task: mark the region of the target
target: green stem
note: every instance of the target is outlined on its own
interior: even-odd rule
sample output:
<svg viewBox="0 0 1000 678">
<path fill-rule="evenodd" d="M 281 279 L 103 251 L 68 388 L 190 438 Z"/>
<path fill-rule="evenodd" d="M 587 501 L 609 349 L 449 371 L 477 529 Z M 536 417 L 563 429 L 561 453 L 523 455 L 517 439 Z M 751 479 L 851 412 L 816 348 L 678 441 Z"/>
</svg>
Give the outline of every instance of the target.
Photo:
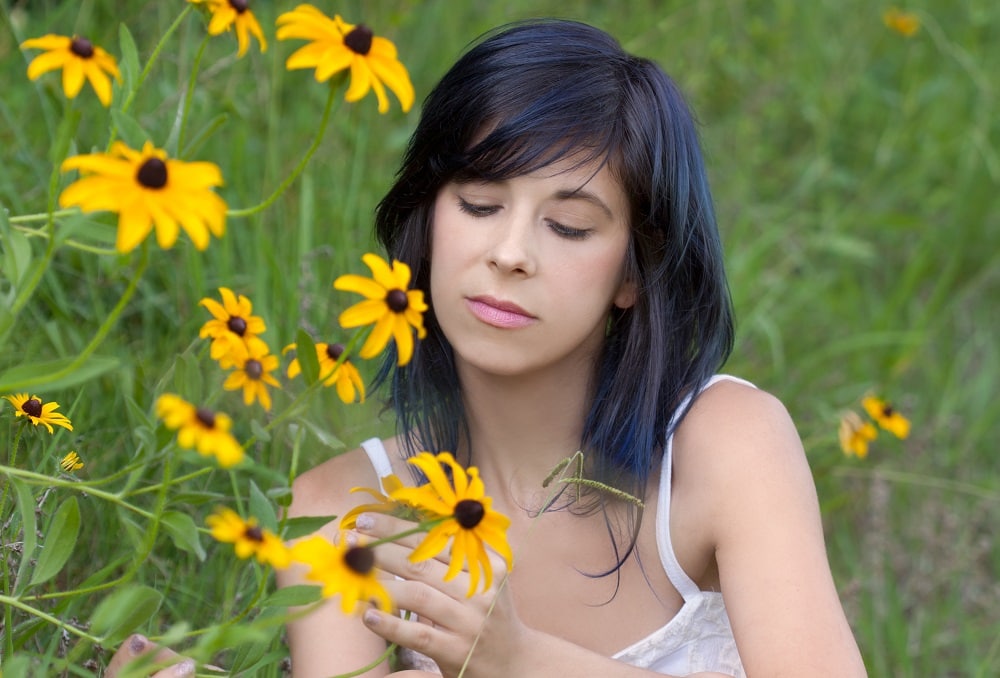
<svg viewBox="0 0 1000 678">
<path fill-rule="evenodd" d="M 943 478 L 934 477 L 913 473 L 888 469 L 863 469 L 847 467 L 836 468 L 833 472 L 838 475 L 846 476 L 882 478 L 893 482 L 962 493 L 990 501 L 1000 501 L 1000 492 L 969 483 Z"/>
<path fill-rule="evenodd" d="M 96 644 L 102 643 L 102 639 L 88 634 L 84 631 L 38 609 L 24 603 L 20 599 L 0 594 L 0 603 L 13 608 L 17 608 L 60 628 L 65 631 Z M 8 636 L 14 635 L 9 632 Z"/>
<path fill-rule="evenodd" d="M 23 479 L 32 484 L 64 488 L 84 493 L 89 496 L 110 502 L 150 520 L 155 519 L 155 515 L 123 500 L 120 495 L 104 491 L 82 482 L 50 476 L 8 466 L 0 465 L 0 473 Z"/>
<path fill-rule="evenodd" d="M 324 136 L 333 107 L 337 89 L 331 86 L 317 133 L 312 143 L 299 163 L 271 195 L 262 202 L 251 207 L 239 209 L 232 209 L 227 211 L 227 217 L 243 217 L 250 216 L 265 209 L 275 202 L 293 182 L 297 179 L 319 147 Z"/>
<path fill-rule="evenodd" d="M 78 211 L 76 207 L 49 212 L 35 213 L 23 215 L 12 216 L 8 219 L 11 224 L 15 224 L 39 222 L 47 221 L 51 218 L 66 216 L 76 213 Z"/>
<path fill-rule="evenodd" d="M 99 247 L 67 238 L 61 242 L 61 246 L 67 247 L 99 256 L 111 256 L 119 254 L 115 248 L 109 248 Z M 20 226 L 15 229 L 29 237 L 37 237 L 52 241 L 52 235 L 44 229 L 40 228 L 27 228 Z M 54 214 L 61 215 L 69 214 L 78 211 L 74 208 L 69 210 L 56 211 Z"/>
<path fill-rule="evenodd" d="M 174 485 L 178 485 L 190 480 L 209 474 L 217 469 L 212 466 L 208 466 L 200 468 L 196 471 L 174 478 L 170 483 Z M 156 485 L 143 487 L 127 493 L 122 496 L 132 497 L 158 490 L 159 484 Z"/>
<path fill-rule="evenodd" d="M 373 548 L 381 544 L 394 542 L 411 535 L 429 531 L 434 527 L 447 520 L 451 519 L 453 516 L 443 516 L 423 521 L 411 528 L 390 536 L 374 540 L 363 545 L 367 548 Z"/>
<path fill-rule="evenodd" d="M 179 155 L 184 148 L 184 144 L 189 116 L 194 90 L 201 61 L 209 40 L 210 35 L 206 32 L 197 52 L 192 66 L 192 70 L 187 87 L 181 119 L 177 142 L 177 154 Z"/>
<path fill-rule="evenodd" d="M 392 643 L 387 646 L 385 651 L 375 660 L 371 663 L 365 666 L 350 672 L 336 675 L 332 678 L 353 678 L 364 674 L 372 670 L 387 660 L 398 646 L 396 643 Z"/>
</svg>

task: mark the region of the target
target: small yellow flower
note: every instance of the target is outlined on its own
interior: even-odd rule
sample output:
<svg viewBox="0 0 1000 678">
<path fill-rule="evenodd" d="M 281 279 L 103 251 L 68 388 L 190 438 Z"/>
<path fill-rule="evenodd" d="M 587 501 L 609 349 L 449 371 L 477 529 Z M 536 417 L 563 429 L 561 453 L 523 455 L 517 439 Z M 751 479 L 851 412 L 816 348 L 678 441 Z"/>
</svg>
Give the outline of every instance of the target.
<svg viewBox="0 0 1000 678">
<path fill-rule="evenodd" d="M 871 423 L 863 421 L 857 413 L 849 411 L 842 416 L 839 429 L 839 441 L 844 454 L 849 456 L 853 455 L 860 459 L 867 457 L 870 442 L 877 438 L 877 429 Z"/>
<path fill-rule="evenodd" d="M 341 596 L 341 608 L 346 615 L 365 608 L 358 608 L 358 602 L 371 602 L 384 611 L 392 610 L 392 603 L 388 593 L 376 576 L 374 550 L 364 545 L 349 546 L 345 538 L 340 538 L 338 544 L 334 545 L 319 535 L 312 536 L 297 542 L 291 547 L 292 560 L 310 567 L 305 576 L 309 580 L 322 584 L 323 597 Z"/>
<path fill-rule="evenodd" d="M 887 9 L 883 14 L 883 23 L 890 29 L 906 37 L 911 37 L 917 33 L 920 27 L 920 21 L 918 16 L 914 13 L 902 11 L 895 7 Z"/>
<path fill-rule="evenodd" d="M 249 7 L 249 0 L 188 0 L 189 3 L 205 5 L 211 13 L 211 18 L 208 29 L 209 34 L 214 37 L 230 30 L 235 26 L 238 42 L 238 57 L 243 57 L 248 48 L 251 34 L 258 40 L 262 52 L 266 52 L 267 44 L 260 25 Z"/>
<path fill-rule="evenodd" d="M 61 166 L 62 171 L 79 170 L 83 176 L 63 190 L 59 198 L 60 207 L 78 206 L 85 212 L 111 210 L 119 215 L 116 248 L 123 253 L 130 252 L 144 240 L 155 226 L 157 242 L 163 249 L 172 248 L 182 227 L 198 250 L 207 249 L 211 234 L 220 237 L 224 236 L 226 204 L 211 188 L 223 185 L 222 175 L 217 165 L 207 162 L 185 162 L 168 158 L 166 152 L 146 142 L 140 152 L 119 141 L 114 143 L 109 154 L 98 153 L 74 156 L 66 159 Z"/>
<path fill-rule="evenodd" d="M 60 463 L 61 469 L 67 473 L 74 472 L 83 468 L 84 464 L 76 451 L 71 451 L 63 457 Z"/>
<path fill-rule="evenodd" d="M 341 326 L 348 329 L 365 325 L 375 324 L 359 353 L 360 357 L 366 359 L 373 357 L 384 349 L 390 338 L 394 338 L 398 355 L 397 365 L 402 366 L 410 361 L 413 351 L 412 325 L 421 340 L 426 335 L 422 313 L 428 309 L 421 290 L 407 290 L 411 275 L 410 268 L 403 262 L 393 260 L 392 267 L 378 255 L 367 253 L 361 258 L 372 271 L 372 278 L 349 274 L 338 277 L 334 283 L 335 289 L 359 293 L 367 299 L 354 305 L 340 313 L 339 320 Z"/>
<path fill-rule="evenodd" d="M 223 385 L 224 390 L 234 390 L 243 389 L 244 404 L 248 406 L 257 400 L 265 410 L 270 411 L 271 407 L 271 398 L 267 389 L 269 385 L 280 389 L 280 384 L 270 373 L 279 368 L 279 359 L 275 356 L 270 354 L 266 346 L 261 350 L 258 344 L 247 345 L 247 356 L 242 360 L 235 363 L 236 368 L 227 378 Z"/>
<path fill-rule="evenodd" d="M 78 36 L 70 37 L 49 34 L 44 36 L 24 41 L 20 46 L 25 49 L 41 49 L 46 51 L 33 59 L 29 65 L 27 73 L 30 80 L 35 80 L 47 72 L 62 68 L 62 84 L 65 95 L 71 99 L 76 97 L 82 88 L 85 79 L 89 81 L 103 106 L 108 107 L 112 99 L 112 87 L 109 75 L 120 81 L 121 77 L 115 59 L 103 49 L 93 44 L 87 39 Z"/>
<path fill-rule="evenodd" d="M 397 515 L 400 509 L 405 509 L 407 505 L 393 499 L 389 495 L 403 487 L 402 483 L 394 473 L 381 478 L 381 484 L 387 494 L 383 494 L 380 490 L 375 488 L 359 487 L 352 488 L 350 492 L 366 492 L 378 501 L 378 503 L 370 503 L 357 506 L 345 513 L 341 520 L 340 529 L 345 530 L 355 529 L 357 517 L 361 514 L 367 512 L 373 512 Z"/>
<path fill-rule="evenodd" d="M 335 386 L 339 397 L 345 404 L 350 404 L 356 401 L 365 402 L 365 386 L 360 374 L 356 367 L 348 360 L 344 359 L 338 367 L 337 363 L 344 350 L 344 346 L 340 344 L 316 343 L 315 347 L 319 366 L 319 377 L 325 387 Z M 298 358 L 294 358 L 289 365 L 286 375 L 292 380 L 301 373 L 301 367 Z M 284 352 L 296 349 L 296 343 L 285 347 Z"/>
<path fill-rule="evenodd" d="M 237 557 L 244 559 L 255 556 L 260 563 L 269 564 L 278 569 L 287 568 L 291 562 L 290 551 L 279 537 L 268 530 L 258 526 L 256 519 L 243 520 L 236 512 L 226 508 L 220 508 L 206 518 L 212 537 L 223 543 L 233 543 Z"/>
<path fill-rule="evenodd" d="M 214 455 L 222 468 L 230 468 L 243 460 L 244 450 L 229 431 L 233 423 L 227 415 L 194 405 L 173 394 L 164 394 L 156 401 L 156 412 L 167 428 L 178 431 L 177 443 L 183 448 L 194 449 L 203 456 Z"/>
<path fill-rule="evenodd" d="M 881 428 L 889 431 L 898 438 L 903 439 L 907 438 L 910 431 L 911 422 L 898 412 L 887 402 L 874 396 L 866 396 L 862 401 L 862 405 L 871 418 L 875 420 Z"/>
<path fill-rule="evenodd" d="M 50 434 L 54 433 L 53 425 L 57 425 L 72 431 L 73 427 L 69 419 L 61 413 L 55 412 L 60 406 L 55 402 L 44 403 L 37 395 L 19 394 L 2 396 L 11 403 L 15 409 L 16 418 L 24 416 L 35 426 L 44 425 Z"/>
<path fill-rule="evenodd" d="M 349 102 L 358 101 L 372 89 L 375 93 L 380 114 L 388 112 L 389 104 L 384 85 L 389 87 L 399 99 L 403 112 L 408 112 L 414 102 L 415 94 L 407 70 L 398 59 L 395 45 L 387 39 L 377 36 L 363 24 L 354 25 L 346 23 L 338 14 L 332 20 L 311 4 L 301 4 L 293 10 L 282 14 L 277 19 L 277 36 L 279 40 L 304 39 L 312 42 L 300 48 L 286 60 L 288 70 L 314 68 L 317 82 L 324 82 L 340 71 L 350 68 L 351 82 L 344 99 Z"/>
<path fill-rule="evenodd" d="M 229 288 L 219 287 L 222 303 L 207 297 L 198 302 L 212 314 L 213 319 L 205 322 L 200 329 L 199 336 L 203 338 L 211 338 L 210 354 L 211 358 L 218 361 L 223 369 L 227 369 L 246 360 L 251 350 L 257 353 L 268 353 L 268 347 L 259 335 L 266 331 L 266 325 L 261 317 L 252 315 L 252 303 L 245 295 L 236 296 Z"/>
<path fill-rule="evenodd" d="M 506 532 L 511 520 L 502 514 L 492 510 L 492 499 L 486 496 L 483 483 L 475 466 L 464 470 L 447 451 L 435 455 L 423 452 L 407 461 L 419 468 L 428 479 L 428 483 L 419 487 L 402 487 L 390 493 L 392 499 L 409 503 L 440 520 L 410 556 L 411 562 L 418 562 L 432 558 L 445 549 L 450 539 L 454 538 L 451 548 L 449 568 L 444 578 L 446 582 L 455 577 L 467 562 L 470 579 L 470 587 L 467 595 L 471 597 L 476 592 L 481 572 L 484 576 L 484 591 L 492 584 L 492 569 L 486 550 L 488 545 L 505 559 L 509 570 L 513 563 L 513 555 L 507 540 Z M 451 481 L 445 471 L 446 465 L 450 469 Z"/>
</svg>

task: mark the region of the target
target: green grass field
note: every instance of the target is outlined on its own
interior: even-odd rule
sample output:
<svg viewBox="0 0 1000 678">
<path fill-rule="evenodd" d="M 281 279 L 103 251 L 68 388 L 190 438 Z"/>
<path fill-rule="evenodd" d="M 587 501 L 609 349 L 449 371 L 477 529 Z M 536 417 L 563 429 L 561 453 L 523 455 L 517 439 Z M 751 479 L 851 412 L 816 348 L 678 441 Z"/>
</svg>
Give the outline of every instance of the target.
<svg viewBox="0 0 1000 678">
<path fill-rule="evenodd" d="M 378 115 L 372 95 L 353 105 L 337 101 L 321 145 L 302 175 L 270 208 L 247 218 L 229 218 L 225 236 L 200 253 L 185 236 L 169 251 L 148 243 L 148 267 L 106 337 L 96 335 L 130 286 L 144 253 L 114 254 L 115 216 L 105 213 L 57 219 L 52 240 L 46 222 L 53 172 L 52 150 L 68 105 L 55 72 L 29 82 L 23 40 L 49 33 L 85 35 L 121 59 L 123 23 L 135 41 L 140 68 L 187 5 L 179 0 L 0 0 L 0 267 L 0 395 L 28 391 L 59 403 L 75 430 L 20 430 L 8 401 L 0 401 L 3 570 L 0 664 L 4 675 L 92 675 L 102 656 L 92 637 L 115 643 L 137 626 L 254 675 L 279 675 L 284 644 L 259 593 L 269 574 L 194 530 L 216 503 L 258 509 L 269 500 L 284 501 L 294 473 L 392 427 L 375 393 L 362 405 L 343 406 L 332 391 L 321 390 L 287 422 L 266 431 L 267 415 L 228 391 L 197 330 L 210 316 L 197 302 L 224 286 L 249 296 L 269 327 L 264 337 L 276 353 L 305 329 L 318 341 L 339 341 L 336 315 L 354 299 L 331 288 L 337 275 L 364 272 L 373 207 L 389 184 L 424 95 L 470 40 L 506 20 L 535 16 L 573 17 L 607 29 L 632 52 L 657 59 L 685 91 L 700 120 L 737 311 L 739 339 L 727 369 L 779 395 L 795 417 L 816 476 L 836 581 L 872 676 L 992 676 L 1000 674 L 1000 460 L 993 445 L 1000 439 L 1000 201 L 1000 6 L 989 0 L 928 0 L 912 7 L 921 28 L 908 38 L 883 24 L 884 5 L 854 0 L 555 2 L 316 2 L 317 6 L 394 40 L 418 94 L 414 110 Z M 292 171 L 317 133 L 328 89 L 305 71 L 285 71 L 284 60 L 302 41 L 276 41 L 273 20 L 297 1 L 251 2 L 270 43 L 237 60 L 232 33 L 203 42 L 206 23 L 195 11 L 182 19 L 136 94 L 120 134 L 129 142 L 143 133 L 175 154 L 183 116 L 188 159 L 219 164 L 226 182 L 218 192 L 233 210 L 259 203 Z M 167 390 L 232 413 L 239 438 L 255 437 L 249 466 L 230 473 L 170 446 L 171 433 L 156 425 L 152 402 Z M 840 417 L 870 391 L 888 398 L 914 424 L 907 440 L 881 433 L 864 460 L 844 456 L 837 440 Z M 106 150 L 110 117 L 88 84 L 71 105 L 80 117 L 68 154 Z M 74 449 L 86 463 L 75 475 L 59 474 L 59 460 Z M 301 383 L 275 393 L 275 413 L 288 407 Z M 92 348 L 86 360 L 55 381 L 49 375 Z M 200 65 L 190 101 L 184 97 L 195 62 Z M 137 592 L 135 599 L 101 602 L 121 590 Z M 255 622 L 241 632 L 231 619 Z"/>
</svg>

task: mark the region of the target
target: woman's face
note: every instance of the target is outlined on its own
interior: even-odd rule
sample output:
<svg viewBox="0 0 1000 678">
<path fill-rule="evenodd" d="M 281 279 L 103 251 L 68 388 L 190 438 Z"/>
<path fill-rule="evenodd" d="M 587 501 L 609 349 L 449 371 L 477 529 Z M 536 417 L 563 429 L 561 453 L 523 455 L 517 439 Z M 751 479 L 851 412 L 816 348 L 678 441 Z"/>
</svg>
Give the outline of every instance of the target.
<svg viewBox="0 0 1000 678">
<path fill-rule="evenodd" d="M 625 261 L 629 244 L 628 203 L 623 190 L 607 168 L 591 163 L 578 166 L 570 157 L 528 174 L 497 182 L 448 183 L 438 192 L 433 211 L 430 295 L 434 313 L 454 351 L 458 365 L 508 377 L 563 365 L 591 365 L 603 342 L 610 307 L 629 307 L 634 302 L 635 284 L 625 279 Z"/>
</svg>

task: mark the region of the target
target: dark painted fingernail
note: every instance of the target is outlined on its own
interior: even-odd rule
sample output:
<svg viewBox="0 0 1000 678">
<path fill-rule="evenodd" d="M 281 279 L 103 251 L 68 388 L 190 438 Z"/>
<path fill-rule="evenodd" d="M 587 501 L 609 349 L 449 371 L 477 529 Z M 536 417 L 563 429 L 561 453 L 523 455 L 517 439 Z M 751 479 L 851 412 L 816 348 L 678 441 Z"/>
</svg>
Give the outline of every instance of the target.
<svg viewBox="0 0 1000 678">
<path fill-rule="evenodd" d="M 379 621 L 379 617 L 378 613 L 373 610 L 369 610 L 364 613 L 363 618 L 364 623 L 368 626 L 373 627 L 378 625 Z"/>
<path fill-rule="evenodd" d="M 195 675 L 196 663 L 192 660 L 188 659 L 176 665 L 173 674 L 179 678 L 187 678 Z"/>
<path fill-rule="evenodd" d="M 133 655 L 137 655 L 143 652 L 147 646 L 147 639 L 143 636 L 139 634 L 133 634 L 129 640 L 129 650 Z"/>
</svg>

